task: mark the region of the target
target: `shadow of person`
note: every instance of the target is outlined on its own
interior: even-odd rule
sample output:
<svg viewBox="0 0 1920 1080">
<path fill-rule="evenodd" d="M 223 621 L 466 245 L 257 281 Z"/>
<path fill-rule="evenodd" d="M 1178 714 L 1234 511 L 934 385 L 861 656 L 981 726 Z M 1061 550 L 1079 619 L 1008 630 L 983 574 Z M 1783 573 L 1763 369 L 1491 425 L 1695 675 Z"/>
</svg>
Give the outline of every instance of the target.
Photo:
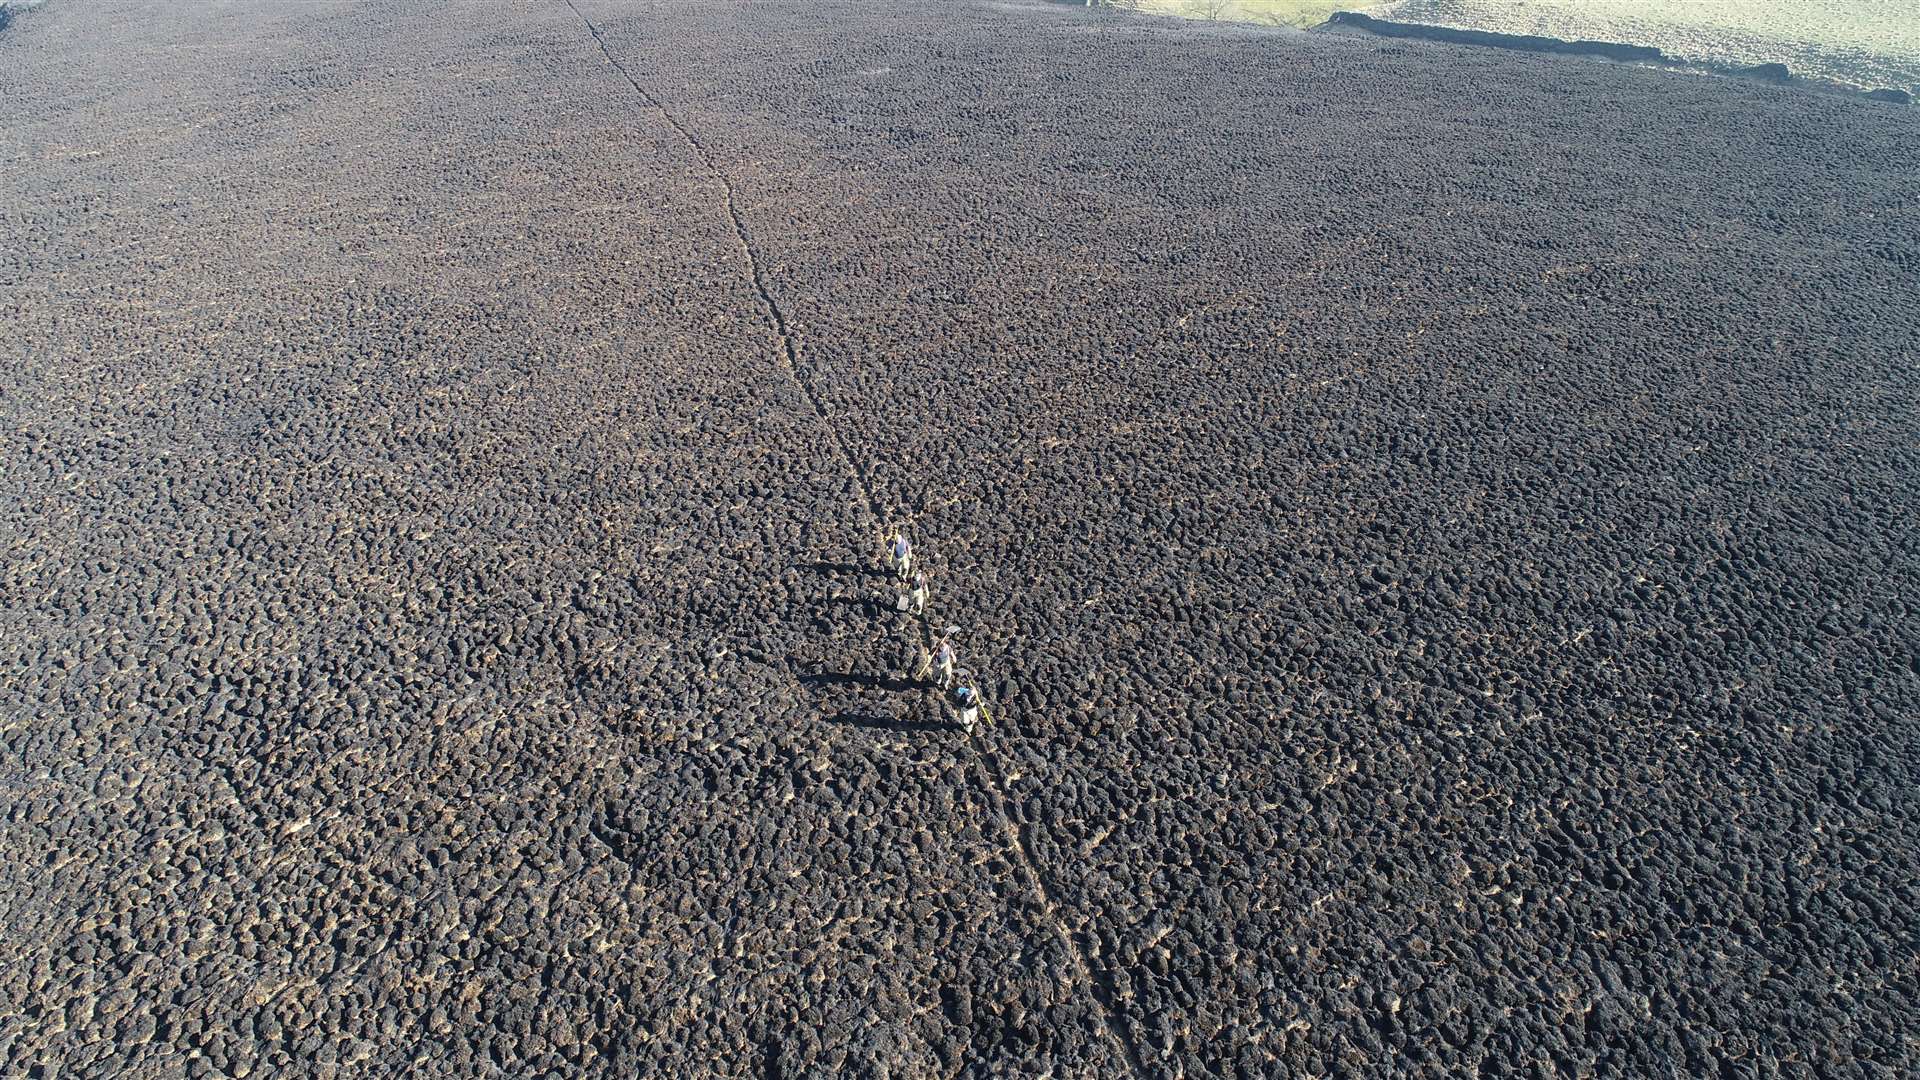
<svg viewBox="0 0 1920 1080">
<path fill-rule="evenodd" d="M 841 574 L 876 579 L 883 579 L 891 576 L 885 569 L 843 562 L 811 561 L 792 564 L 791 569 L 823 574 Z"/>
<path fill-rule="evenodd" d="M 801 684 L 811 687 L 855 687 L 884 690 L 891 692 L 932 689 L 934 684 L 928 682 L 891 676 L 848 672 L 818 672 L 799 676 Z"/>
<path fill-rule="evenodd" d="M 922 719 L 905 719 L 856 713 L 843 713 L 830 718 L 833 723 L 879 730 L 899 732 L 925 732 L 958 730 L 957 725 L 948 722 Z"/>
</svg>

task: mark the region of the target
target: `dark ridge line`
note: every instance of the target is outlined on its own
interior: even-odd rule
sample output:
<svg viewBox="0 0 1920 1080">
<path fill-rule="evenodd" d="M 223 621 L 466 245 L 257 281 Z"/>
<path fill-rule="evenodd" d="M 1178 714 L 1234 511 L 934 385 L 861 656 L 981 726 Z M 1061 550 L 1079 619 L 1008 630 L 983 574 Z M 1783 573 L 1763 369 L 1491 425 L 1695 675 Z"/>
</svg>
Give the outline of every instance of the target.
<svg viewBox="0 0 1920 1080">
<path fill-rule="evenodd" d="M 1006 807 L 1006 776 L 996 754 L 982 742 L 978 732 L 969 732 L 968 738 L 978 758 L 987 765 L 991 782 L 990 793 L 1011 846 L 1018 853 L 1045 918 L 1066 946 L 1077 973 L 1091 990 L 1097 1010 L 1111 1036 L 1121 1049 L 1133 1075 L 1140 1080 L 1151 1075 L 1133 1036 L 1116 1016 L 1117 994 L 1110 969 L 1101 966 L 1097 977 L 1084 945 L 1067 930 L 1058 913 L 1061 905 L 1055 890 L 1030 854 L 1024 826 L 1016 824 Z"/>
<path fill-rule="evenodd" d="M 1421 23 L 1406 23 L 1381 20 L 1358 12 L 1338 11 L 1328 18 L 1325 25 L 1355 27 L 1384 37 L 1424 39 L 1533 52 L 1591 55 L 1629 62 L 1664 63 L 1668 59 L 1660 48 L 1590 40 L 1571 41 L 1538 35 L 1519 35 L 1490 31 L 1460 29 Z"/>
<path fill-rule="evenodd" d="M 749 267 L 753 284 L 780 339 L 787 372 L 803 392 L 851 470 L 861 497 L 876 523 L 887 520 L 871 492 L 866 473 L 848 447 L 815 389 L 802 375 L 797 346 L 782 310 L 766 285 L 762 267 L 737 206 L 734 187 L 705 145 L 623 66 L 611 52 L 599 28 L 570 0 L 563 0 L 588 31 L 609 65 L 680 135 L 723 188 L 726 208 Z M 1047 923 L 1066 946 L 1078 977 L 1090 988 L 1097 1011 L 1113 1041 L 1117 1043 L 1137 1080 L 1147 1080 L 1149 1074 L 1136 1044 L 1114 1014 L 1110 1001 L 1115 997 L 1110 973 L 1096 979 L 1084 949 L 1060 919 L 1055 895 L 1030 852 L 1025 838 L 1006 809 L 1006 777 L 997 759 L 974 732 L 967 737 L 977 757 L 987 764 L 990 793 L 1017 862 L 1022 867 Z M 920 621 L 923 643 L 931 647 L 930 631 L 923 617 Z"/>
<path fill-rule="evenodd" d="M 784 312 L 766 284 L 763 268 L 737 205 L 736 192 L 729 178 L 718 166 L 709 149 L 613 56 L 599 28 L 579 10 L 573 0 L 564 1 L 584 25 L 607 61 L 651 107 L 679 134 L 723 188 L 724 203 L 736 236 L 749 267 L 752 283 L 779 339 L 789 375 L 806 398 L 852 472 L 863 501 L 877 523 L 886 520 L 872 494 L 867 472 L 830 418 L 824 403 L 810 379 L 802 376 L 798 349 Z"/>
<path fill-rule="evenodd" d="M 1096 1011 L 1114 1042 L 1118 1045 L 1136 1080 L 1145 1080 L 1150 1074 L 1131 1030 L 1120 1022 L 1116 1013 L 1117 992 L 1110 967 L 1096 967 L 1089 959 L 1086 949 L 1060 919 L 1057 892 L 1033 855 L 1024 827 L 1017 824 L 1007 808 L 1010 783 L 997 755 L 976 729 L 967 732 L 968 743 L 987 775 L 989 796 L 1017 862 L 1045 920 L 1066 947 L 1077 977 L 1086 984 L 1093 995 Z M 917 620 L 927 656 L 933 652 L 932 628 L 924 612 Z"/>
<path fill-rule="evenodd" d="M 1669 57 L 1658 47 L 1592 40 L 1567 40 L 1537 35 L 1521 35 L 1379 19 L 1358 12 L 1336 11 L 1314 30 L 1350 29 L 1392 39 L 1428 40 L 1460 45 L 1547 54 L 1592 56 L 1625 63 L 1759 81 L 1811 91 L 1899 104 L 1909 104 L 1912 95 L 1897 88 L 1864 89 L 1823 77 L 1794 75 L 1784 63 L 1768 63 L 1745 67 L 1704 61 L 1690 61 Z"/>
</svg>

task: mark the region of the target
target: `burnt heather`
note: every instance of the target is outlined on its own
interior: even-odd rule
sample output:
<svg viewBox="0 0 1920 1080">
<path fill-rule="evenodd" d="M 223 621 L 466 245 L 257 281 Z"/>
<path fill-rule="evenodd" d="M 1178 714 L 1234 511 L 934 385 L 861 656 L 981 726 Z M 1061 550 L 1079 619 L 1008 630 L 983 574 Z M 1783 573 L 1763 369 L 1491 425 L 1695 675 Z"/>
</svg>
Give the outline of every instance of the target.
<svg viewBox="0 0 1920 1080">
<path fill-rule="evenodd" d="M 1920 386 L 1920 110 L 1566 57 L 1115 17 L 1052 5 L 874 2 L 164 4 L 76 0 L 37 7 L 0 43 L 0 1075 L 892 1076 L 1910 1076 L 1920 1061 L 1920 617 Z M 888 527 L 904 528 L 935 567 L 934 608 L 987 679 L 999 724 L 969 740 L 902 673 L 918 637 L 875 572 Z"/>
</svg>

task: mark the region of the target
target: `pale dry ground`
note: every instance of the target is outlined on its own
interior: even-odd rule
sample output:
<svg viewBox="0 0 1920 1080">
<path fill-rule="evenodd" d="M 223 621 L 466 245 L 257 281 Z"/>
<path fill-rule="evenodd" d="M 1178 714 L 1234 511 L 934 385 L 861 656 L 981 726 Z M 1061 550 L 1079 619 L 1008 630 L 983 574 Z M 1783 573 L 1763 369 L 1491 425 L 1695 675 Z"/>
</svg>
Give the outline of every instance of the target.
<svg viewBox="0 0 1920 1080">
<path fill-rule="evenodd" d="M 1359 9 L 1381 18 L 1508 33 L 1609 41 L 1659 47 L 1676 58 L 1738 66 L 1784 61 L 1796 71 L 1867 88 L 1889 87 L 1920 91 L 1920 6 L 1909 0 L 1397 0 Z"/>
<path fill-rule="evenodd" d="M 1798 72 L 1868 89 L 1883 87 L 1920 90 L 1920 9 L 1908 0 L 1709 0 L 1698 2 L 1667 0 L 1446 0 L 1139 0 L 1137 10 L 1156 15 L 1306 28 L 1319 25 L 1336 11 L 1356 11 L 1384 19 L 1504 33 L 1606 41 L 1658 47 L 1677 59 L 1738 67 L 1783 61 Z"/>
</svg>

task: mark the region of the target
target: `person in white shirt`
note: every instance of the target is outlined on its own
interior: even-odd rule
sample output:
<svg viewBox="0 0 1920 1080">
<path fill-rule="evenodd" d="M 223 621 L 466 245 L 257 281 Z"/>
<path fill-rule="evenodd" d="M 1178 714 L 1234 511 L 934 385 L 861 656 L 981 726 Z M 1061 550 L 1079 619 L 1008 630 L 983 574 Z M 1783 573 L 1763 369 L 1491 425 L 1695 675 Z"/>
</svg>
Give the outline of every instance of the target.
<svg viewBox="0 0 1920 1080">
<path fill-rule="evenodd" d="M 950 639 L 951 635 L 957 628 L 950 627 L 937 645 L 933 660 L 933 672 L 941 689 L 948 689 L 954 681 L 957 656 Z"/>
</svg>

